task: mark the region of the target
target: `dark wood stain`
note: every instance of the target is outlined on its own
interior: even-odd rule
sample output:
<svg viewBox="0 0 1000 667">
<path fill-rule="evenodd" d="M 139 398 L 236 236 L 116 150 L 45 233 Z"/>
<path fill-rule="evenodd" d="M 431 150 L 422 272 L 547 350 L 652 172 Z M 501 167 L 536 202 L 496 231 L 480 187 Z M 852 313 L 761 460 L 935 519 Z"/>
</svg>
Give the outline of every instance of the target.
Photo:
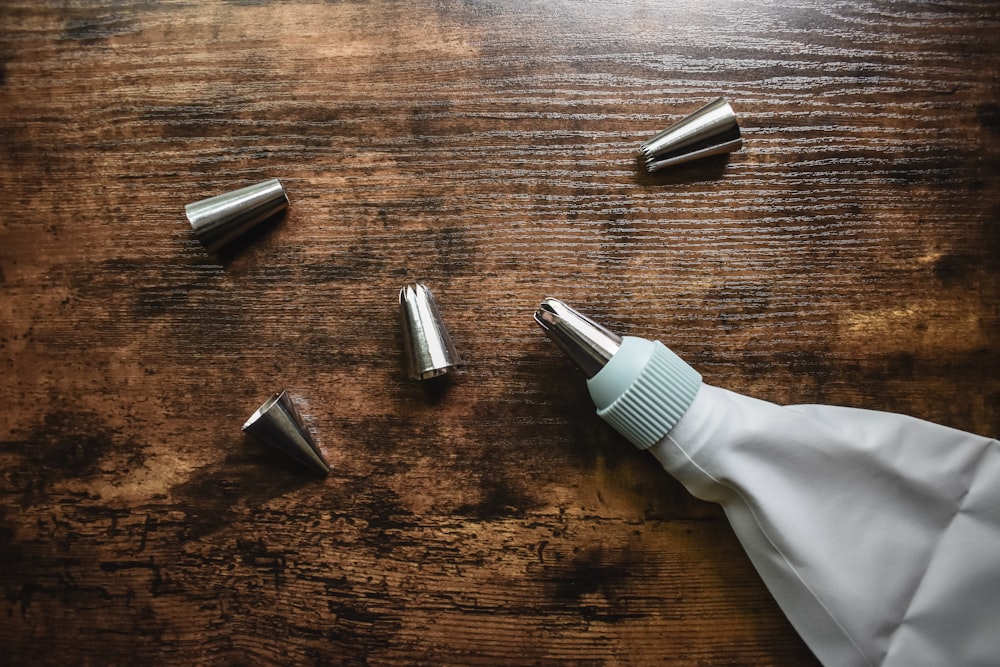
<svg viewBox="0 0 1000 667">
<path fill-rule="evenodd" d="M 625 0 L 562 7 L 530 2 L 234 2 L 215 4 L 7 2 L 0 35 L 0 362 L 0 645 L 9 664 L 124 664 L 810 665 L 816 663 L 771 599 L 717 508 L 697 500 L 595 416 L 582 378 L 530 321 L 540 298 L 559 296 L 623 334 L 661 338 L 718 386 L 785 403 L 824 402 L 902 412 L 992 436 L 1000 432 L 1000 153 L 997 90 L 1000 10 L 989 0 L 917 6 L 879 0 L 841 5 L 806 0 L 795 7 L 732 5 L 726 22 L 704 8 L 668 13 Z M 638 144 L 719 94 L 731 98 L 744 131 L 744 150 L 649 175 L 637 158 Z M 274 176 L 283 180 L 292 207 L 217 256 L 206 255 L 184 218 L 183 204 Z M 466 364 L 457 374 L 425 384 L 404 377 L 396 299 L 400 286 L 417 279 L 431 286 Z M 240 425 L 263 399 L 284 386 L 293 393 L 333 470 L 322 480 L 240 434 Z"/>
</svg>

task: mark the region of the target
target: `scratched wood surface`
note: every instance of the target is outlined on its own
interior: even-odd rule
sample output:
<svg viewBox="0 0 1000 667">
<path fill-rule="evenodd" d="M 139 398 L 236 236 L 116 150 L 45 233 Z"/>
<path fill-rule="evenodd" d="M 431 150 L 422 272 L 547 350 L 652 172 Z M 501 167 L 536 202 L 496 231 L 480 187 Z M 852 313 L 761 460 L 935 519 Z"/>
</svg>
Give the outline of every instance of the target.
<svg viewBox="0 0 1000 667">
<path fill-rule="evenodd" d="M 594 416 L 581 378 L 531 320 L 540 298 L 558 296 L 620 332 L 663 339 L 715 384 L 777 402 L 826 402 L 903 412 L 988 435 L 1000 434 L 1000 39 L 1000 7 L 990 0 L 958 2 L 530 2 L 56 2 L 0 1 L 0 632 L 1 664 L 545 664 L 807 665 L 815 662 L 766 592 L 717 508 L 697 500 Z M 641 141 L 719 94 L 731 98 L 746 137 L 744 151 L 654 177 L 642 173 L 635 155 Z M 271 177 L 281 178 L 293 203 L 289 212 L 219 258 L 208 255 L 189 232 L 183 204 Z M 403 377 L 395 294 L 414 279 L 431 286 L 467 366 L 447 385 L 429 389 Z M 260 402 L 282 386 L 290 390 L 334 470 L 320 481 L 243 438 L 239 426 Z"/>
</svg>

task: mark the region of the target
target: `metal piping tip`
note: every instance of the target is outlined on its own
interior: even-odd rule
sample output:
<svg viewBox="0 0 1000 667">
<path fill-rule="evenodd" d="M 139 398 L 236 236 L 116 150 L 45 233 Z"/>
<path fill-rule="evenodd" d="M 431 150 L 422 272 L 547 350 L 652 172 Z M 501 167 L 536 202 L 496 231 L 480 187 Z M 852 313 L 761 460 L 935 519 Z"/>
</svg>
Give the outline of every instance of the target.
<svg viewBox="0 0 1000 667">
<path fill-rule="evenodd" d="M 548 337 L 555 342 L 572 361 L 590 378 L 597 374 L 619 349 L 622 338 L 557 299 L 545 298 L 534 315 L 534 319 L 543 329 Z"/>
<path fill-rule="evenodd" d="M 414 283 L 402 288 L 399 295 L 400 316 L 403 333 L 407 370 L 409 377 L 413 379 L 424 380 L 446 374 L 462 363 L 446 327 L 442 320 L 435 300 L 429 289 L 424 284 Z"/>
<path fill-rule="evenodd" d="M 329 473 L 330 467 L 326 462 L 286 391 L 282 390 L 266 401 L 253 413 L 243 426 L 242 430 L 264 443 L 286 454 L 315 472 L 325 476 Z"/>
<path fill-rule="evenodd" d="M 726 98 L 720 97 L 658 134 L 641 145 L 640 150 L 644 159 L 647 171 L 651 173 L 670 166 L 709 156 L 722 154 L 738 150 L 742 145 L 741 133 L 735 114 Z"/>
<path fill-rule="evenodd" d="M 185 205 L 185 212 L 195 234 L 209 252 L 215 253 L 258 224 L 288 208 L 289 202 L 286 192 L 278 179 L 271 179 L 263 182 Z"/>
</svg>

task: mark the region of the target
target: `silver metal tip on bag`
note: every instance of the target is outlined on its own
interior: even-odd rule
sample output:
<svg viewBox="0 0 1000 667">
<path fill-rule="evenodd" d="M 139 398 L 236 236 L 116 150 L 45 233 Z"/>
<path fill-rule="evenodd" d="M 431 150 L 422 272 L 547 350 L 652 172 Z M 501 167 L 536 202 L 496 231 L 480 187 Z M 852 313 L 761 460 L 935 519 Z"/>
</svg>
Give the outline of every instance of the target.
<svg viewBox="0 0 1000 667">
<path fill-rule="evenodd" d="M 243 426 L 242 430 L 260 441 L 286 454 L 315 472 L 325 476 L 329 473 L 330 467 L 325 460 L 293 404 L 287 391 L 283 390 L 264 402 L 250 417 Z"/>
<path fill-rule="evenodd" d="M 186 215 L 195 234 L 209 252 L 215 253 L 258 224 L 288 208 L 289 204 L 287 194 L 278 179 L 271 179 L 263 182 L 185 205 Z"/>
<path fill-rule="evenodd" d="M 734 112 L 727 99 L 720 97 L 643 143 L 640 147 L 647 171 L 651 173 L 670 166 L 705 157 L 736 151 L 742 147 L 742 135 Z"/>
<path fill-rule="evenodd" d="M 556 343 L 571 360 L 590 378 L 597 374 L 619 349 L 622 338 L 557 299 L 545 298 L 534 315 L 534 319 L 542 328 L 547 336 Z"/>
<path fill-rule="evenodd" d="M 403 340 L 408 376 L 413 379 L 424 380 L 446 374 L 462 363 L 447 329 L 442 320 L 435 300 L 429 289 L 424 284 L 417 283 L 407 285 L 400 290 L 399 297 L 400 315 L 404 341 Z"/>
</svg>

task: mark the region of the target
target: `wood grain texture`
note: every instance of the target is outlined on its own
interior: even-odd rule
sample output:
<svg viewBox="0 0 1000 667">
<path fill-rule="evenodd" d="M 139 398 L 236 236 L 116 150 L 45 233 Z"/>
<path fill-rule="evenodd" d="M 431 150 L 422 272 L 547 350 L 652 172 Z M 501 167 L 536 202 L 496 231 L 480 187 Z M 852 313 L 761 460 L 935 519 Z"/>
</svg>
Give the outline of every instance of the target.
<svg viewBox="0 0 1000 667">
<path fill-rule="evenodd" d="M 530 2 L 59 2 L 4 0 L 0 8 L 0 383 L 0 644 L 5 664 L 546 664 L 806 665 L 815 663 L 756 576 L 718 508 L 697 500 L 594 416 L 581 379 L 530 320 L 541 297 L 558 296 L 623 333 L 660 338 L 720 386 L 778 402 L 824 402 L 898 411 L 995 437 L 1000 431 L 1000 39 L 1000 8 L 989 0 L 958 2 Z M 281 178 L 293 202 L 289 213 L 219 259 L 205 254 L 184 221 L 183 204 L 271 177 Z M 733 100 L 746 138 L 744 151 L 652 177 L 639 170 L 637 144 L 719 94 Z M 431 286 L 467 366 L 448 386 L 430 390 L 404 378 L 395 303 L 398 288 L 414 279 Z M 287 386 L 335 471 L 318 481 L 242 438 L 239 427 L 264 397 Z"/>
</svg>

